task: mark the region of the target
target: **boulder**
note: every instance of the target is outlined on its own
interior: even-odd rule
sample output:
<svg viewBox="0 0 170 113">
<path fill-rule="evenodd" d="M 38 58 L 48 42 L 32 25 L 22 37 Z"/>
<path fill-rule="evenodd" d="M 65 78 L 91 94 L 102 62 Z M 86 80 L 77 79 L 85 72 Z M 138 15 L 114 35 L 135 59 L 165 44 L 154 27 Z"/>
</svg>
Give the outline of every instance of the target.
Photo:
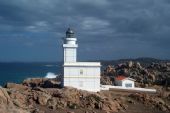
<svg viewBox="0 0 170 113">
<path fill-rule="evenodd" d="M 44 113 L 46 112 L 41 110 L 37 108 L 33 110 L 32 113 Z"/>
<path fill-rule="evenodd" d="M 0 88 L 0 105 L 5 105 L 12 104 L 12 102 L 10 96 L 8 94 L 6 89 L 4 88 Z"/>
<path fill-rule="evenodd" d="M 55 79 L 41 78 L 31 78 L 24 80 L 22 84 L 25 86 L 27 86 L 33 88 L 37 87 L 48 88 L 60 88 L 61 86 L 60 87 L 60 82 Z"/>
<path fill-rule="evenodd" d="M 60 82 L 57 81 L 52 79 L 47 79 L 49 80 L 45 80 L 43 84 L 42 83 L 41 87 L 46 88 L 60 88 L 61 86 L 60 87 Z"/>
<path fill-rule="evenodd" d="M 128 67 L 131 68 L 133 66 L 133 62 L 131 61 L 128 62 Z"/>
<path fill-rule="evenodd" d="M 142 69 L 142 67 L 140 63 L 138 62 L 136 62 L 136 67 L 140 69 Z"/>
<path fill-rule="evenodd" d="M 51 95 L 41 92 L 38 92 L 38 97 L 37 95 L 38 99 L 37 100 L 38 104 L 45 106 L 47 103 L 47 102 L 51 97 Z"/>
<path fill-rule="evenodd" d="M 24 80 L 22 84 L 29 87 L 40 87 L 41 85 L 41 83 L 42 85 L 44 81 L 48 79 L 44 78 L 30 78 L 25 80 Z"/>
<path fill-rule="evenodd" d="M 0 88 L 0 113 L 30 113 L 30 112 L 17 107 L 13 104 L 12 100 L 8 94 L 7 91 L 8 90 L 4 88 Z"/>
<path fill-rule="evenodd" d="M 11 91 L 10 94 L 10 96 L 12 100 L 14 105 L 20 108 L 24 108 L 25 109 L 31 107 L 29 106 L 30 104 L 28 101 L 28 96 L 18 91 Z"/>
<path fill-rule="evenodd" d="M 11 83 L 7 83 L 5 86 L 5 88 L 19 90 L 28 90 L 30 88 L 21 84 Z"/>
<path fill-rule="evenodd" d="M 103 75 L 102 74 L 100 83 L 103 85 L 112 85 L 113 83 L 112 79 L 108 76 Z"/>
</svg>

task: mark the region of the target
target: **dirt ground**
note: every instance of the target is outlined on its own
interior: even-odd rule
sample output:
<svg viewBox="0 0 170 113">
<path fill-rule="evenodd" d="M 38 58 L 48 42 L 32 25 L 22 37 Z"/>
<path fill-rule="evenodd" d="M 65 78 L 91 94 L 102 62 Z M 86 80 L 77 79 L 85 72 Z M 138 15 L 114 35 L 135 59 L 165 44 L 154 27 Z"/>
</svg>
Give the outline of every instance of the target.
<svg viewBox="0 0 170 113">
<path fill-rule="evenodd" d="M 129 103 L 127 100 L 130 98 L 127 96 L 133 93 L 134 93 L 136 92 L 115 91 L 102 91 L 100 92 L 103 96 L 104 95 L 110 98 L 115 98 L 119 97 L 120 98 L 124 98 L 125 102 L 125 103 L 127 106 L 128 107 L 124 110 L 121 110 L 117 112 L 120 113 L 167 113 L 165 112 L 160 110 L 144 104 L 138 101 L 134 100 L 133 99 L 133 103 Z M 46 112 L 44 113 L 108 113 L 108 112 L 100 110 L 92 109 L 65 109 L 52 110 L 45 107 L 39 106 L 38 107 L 42 110 Z M 149 95 L 153 96 L 158 94 L 149 93 Z M 115 111 L 114 113 L 116 113 Z"/>
<path fill-rule="evenodd" d="M 129 104 L 128 105 L 128 109 L 124 111 L 120 111 L 117 113 L 166 113 L 162 111 L 161 111 L 158 109 L 154 109 L 144 105 L 140 103 L 135 103 L 135 105 Z M 40 108 L 46 112 L 44 113 L 65 113 L 69 112 L 78 113 L 107 113 L 106 111 L 98 110 L 83 109 L 74 109 L 76 110 L 70 109 L 61 109 L 57 110 L 45 109 L 47 108 L 43 109 L 42 107 Z"/>
</svg>

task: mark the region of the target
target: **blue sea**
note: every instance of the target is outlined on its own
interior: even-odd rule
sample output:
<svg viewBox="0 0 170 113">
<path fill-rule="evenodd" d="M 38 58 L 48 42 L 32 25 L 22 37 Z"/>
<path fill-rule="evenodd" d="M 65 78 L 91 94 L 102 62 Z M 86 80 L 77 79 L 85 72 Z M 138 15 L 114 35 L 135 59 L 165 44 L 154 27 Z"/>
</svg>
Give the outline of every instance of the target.
<svg viewBox="0 0 170 113">
<path fill-rule="evenodd" d="M 3 86 L 8 82 L 21 83 L 24 79 L 28 78 L 45 77 L 50 74 L 57 75 L 61 74 L 62 70 L 61 63 L 0 63 L 0 85 Z"/>
</svg>

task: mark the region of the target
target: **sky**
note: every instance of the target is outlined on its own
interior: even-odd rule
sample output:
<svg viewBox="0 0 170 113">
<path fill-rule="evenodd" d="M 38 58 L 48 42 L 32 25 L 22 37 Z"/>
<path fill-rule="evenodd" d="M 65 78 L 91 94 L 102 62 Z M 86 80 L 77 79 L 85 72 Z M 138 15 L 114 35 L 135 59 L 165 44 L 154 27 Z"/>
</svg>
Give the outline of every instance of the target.
<svg viewBox="0 0 170 113">
<path fill-rule="evenodd" d="M 78 60 L 110 60 L 127 58 L 150 57 L 165 59 L 170 59 L 170 0 L 0 0 L 0 62 L 22 61 L 27 62 L 38 61 L 36 62 L 45 61 L 62 61 L 62 54 L 63 50 L 62 45 L 62 38 L 65 37 L 65 32 L 68 27 L 73 28 L 77 37 L 79 46 L 78 51 Z"/>
</svg>

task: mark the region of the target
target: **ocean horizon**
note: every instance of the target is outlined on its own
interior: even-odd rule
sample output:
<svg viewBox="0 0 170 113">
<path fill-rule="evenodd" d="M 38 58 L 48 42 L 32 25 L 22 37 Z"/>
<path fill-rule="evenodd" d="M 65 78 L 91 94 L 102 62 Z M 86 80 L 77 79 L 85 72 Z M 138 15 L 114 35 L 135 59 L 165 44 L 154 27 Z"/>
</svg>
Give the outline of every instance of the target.
<svg viewBox="0 0 170 113">
<path fill-rule="evenodd" d="M 0 63 L 0 85 L 3 86 L 7 83 L 9 82 L 16 83 L 21 83 L 24 79 L 31 78 L 50 77 L 50 76 L 54 77 L 53 76 L 61 74 L 62 70 L 62 67 L 60 63 Z"/>
</svg>

